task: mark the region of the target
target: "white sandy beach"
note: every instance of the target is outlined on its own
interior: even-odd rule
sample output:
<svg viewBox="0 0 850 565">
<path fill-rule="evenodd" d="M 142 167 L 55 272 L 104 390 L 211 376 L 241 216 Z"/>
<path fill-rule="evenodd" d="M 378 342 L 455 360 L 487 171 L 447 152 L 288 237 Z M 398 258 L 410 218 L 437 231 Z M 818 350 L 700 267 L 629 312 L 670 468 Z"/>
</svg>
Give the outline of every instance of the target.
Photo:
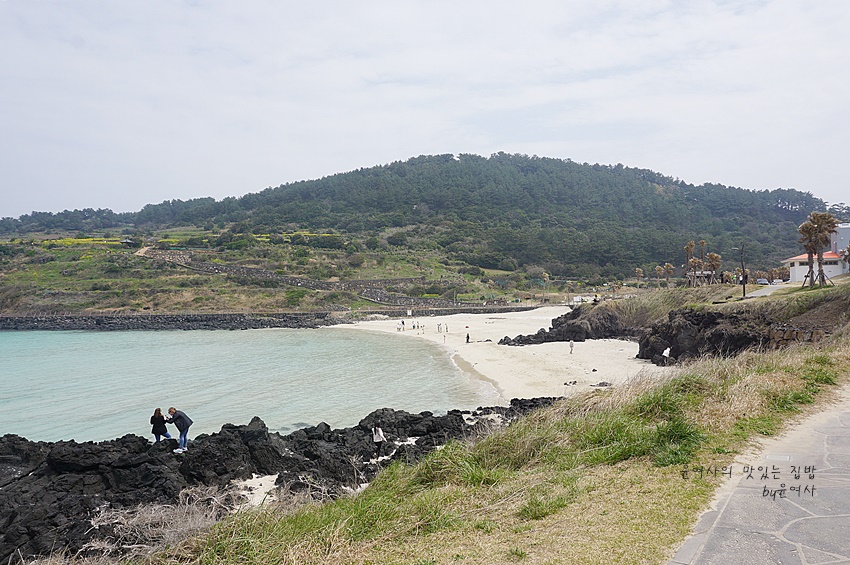
<svg viewBox="0 0 850 565">
<path fill-rule="evenodd" d="M 502 337 L 532 334 L 551 327 L 551 320 L 570 311 L 567 306 L 548 306 L 528 311 L 492 314 L 459 314 L 419 318 L 404 318 L 405 332 L 397 331 L 399 318 L 364 321 L 342 327 L 396 334 L 401 339 L 426 339 L 444 347 L 457 365 L 463 370 L 492 383 L 506 402 L 513 398 L 530 398 L 548 396 L 568 396 L 604 381 L 613 385 L 624 383 L 642 370 L 653 372 L 658 369 L 648 361 L 635 359 L 639 344 L 630 341 L 610 339 L 575 342 L 572 355 L 567 341 L 519 347 L 497 345 Z M 414 320 L 425 328 L 418 330 L 412 328 Z M 442 326 L 444 332 L 438 333 L 437 324 Z M 564 385 L 575 380 L 576 385 Z M 470 343 L 465 342 L 469 333 Z"/>
</svg>

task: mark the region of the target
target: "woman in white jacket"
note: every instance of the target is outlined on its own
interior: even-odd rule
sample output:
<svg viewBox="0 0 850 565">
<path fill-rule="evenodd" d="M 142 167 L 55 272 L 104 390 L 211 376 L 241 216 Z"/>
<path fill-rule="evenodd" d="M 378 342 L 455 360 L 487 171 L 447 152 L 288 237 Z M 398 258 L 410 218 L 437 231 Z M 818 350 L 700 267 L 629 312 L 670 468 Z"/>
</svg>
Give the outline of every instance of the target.
<svg viewBox="0 0 850 565">
<path fill-rule="evenodd" d="M 380 452 L 382 444 L 386 441 L 386 439 L 382 430 L 379 423 L 376 422 L 372 429 L 372 433 L 373 441 L 375 445 L 375 452 L 376 456 L 380 456 Z"/>
</svg>

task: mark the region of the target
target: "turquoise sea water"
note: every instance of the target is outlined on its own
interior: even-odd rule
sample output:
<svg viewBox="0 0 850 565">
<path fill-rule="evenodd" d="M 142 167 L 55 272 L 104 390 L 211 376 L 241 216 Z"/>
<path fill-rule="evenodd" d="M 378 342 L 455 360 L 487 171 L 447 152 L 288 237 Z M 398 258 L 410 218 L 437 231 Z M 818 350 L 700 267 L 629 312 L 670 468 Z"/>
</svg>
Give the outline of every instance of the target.
<svg viewBox="0 0 850 565">
<path fill-rule="evenodd" d="M 324 421 L 336 428 L 355 425 L 370 412 L 381 407 L 440 413 L 453 408 L 469 408 L 498 404 L 498 394 L 489 384 L 473 379 L 455 367 L 443 349 L 433 344 L 386 334 L 335 328 L 322 328 L 313 330 L 291 329 L 229 331 L 52 332 L 0 332 L 0 435 L 12 433 L 34 440 L 53 441 L 68 439 L 97 442 L 131 433 L 151 438 L 149 420 L 154 408 L 178 407 L 195 420 L 189 436 L 218 431 L 223 423 L 247 424 L 254 415 L 263 419 L 271 431 L 287 432 Z"/>
</svg>

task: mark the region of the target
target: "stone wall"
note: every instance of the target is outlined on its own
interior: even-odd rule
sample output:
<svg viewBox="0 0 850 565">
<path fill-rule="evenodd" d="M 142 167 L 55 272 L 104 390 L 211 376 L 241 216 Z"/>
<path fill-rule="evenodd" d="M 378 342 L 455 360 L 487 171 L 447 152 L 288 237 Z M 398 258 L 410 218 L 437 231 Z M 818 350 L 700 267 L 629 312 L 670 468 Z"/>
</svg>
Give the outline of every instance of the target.
<svg viewBox="0 0 850 565">
<path fill-rule="evenodd" d="M 45 315 L 23 316 L 0 316 L 0 330 L 196 330 L 200 329 L 219 330 L 278 328 L 312 328 L 339 323 L 338 319 L 332 319 L 327 312 L 309 313 L 249 314 L 164 314 L 112 315 Z"/>
<path fill-rule="evenodd" d="M 768 347 L 772 349 L 777 349 L 798 342 L 818 342 L 826 337 L 827 332 L 819 329 L 805 329 L 786 324 L 773 324 L 768 332 L 769 340 Z"/>
<path fill-rule="evenodd" d="M 442 299 L 410 297 L 385 291 L 390 287 L 417 284 L 422 285 L 428 283 L 425 277 L 383 279 L 366 279 L 335 281 L 321 281 L 307 278 L 284 275 L 261 268 L 194 261 L 190 251 L 156 250 L 147 248 L 140 255 L 148 258 L 169 261 L 197 272 L 213 274 L 223 274 L 257 280 L 267 280 L 290 286 L 306 288 L 314 290 L 355 292 L 363 298 L 380 304 L 421 307 L 445 307 L 452 306 L 453 302 Z M 432 283 L 441 286 L 448 286 L 450 280 L 441 279 Z"/>
</svg>

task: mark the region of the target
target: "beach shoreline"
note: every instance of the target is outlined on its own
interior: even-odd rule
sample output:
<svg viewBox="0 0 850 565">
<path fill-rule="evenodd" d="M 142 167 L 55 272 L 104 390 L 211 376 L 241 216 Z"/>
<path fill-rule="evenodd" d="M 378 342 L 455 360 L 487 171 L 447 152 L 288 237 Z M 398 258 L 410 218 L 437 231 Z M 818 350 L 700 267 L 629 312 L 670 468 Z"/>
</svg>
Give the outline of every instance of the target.
<svg viewBox="0 0 850 565">
<path fill-rule="evenodd" d="M 490 314 L 455 314 L 438 316 L 373 319 L 335 326 L 354 330 L 395 334 L 400 338 L 427 340 L 443 348 L 459 369 L 472 377 L 493 384 L 503 402 L 507 403 L 513 398 L 529 398 L 572 395 L 596 387 L 623 384 L 640 373 L 659 370 L 648 361 L 636 359 L 638 343 L 622 339 L 605 339 L 576 342 L 571 352 L 569 342 L 556 342 L 524 346 L 504 346 L 497 343 L 504 337 L 533 334 L 541 329 L 549 329 L 553 319 L 571 311 L 567 305 L 542 307 L 532 310 Z"/>
</svg>

